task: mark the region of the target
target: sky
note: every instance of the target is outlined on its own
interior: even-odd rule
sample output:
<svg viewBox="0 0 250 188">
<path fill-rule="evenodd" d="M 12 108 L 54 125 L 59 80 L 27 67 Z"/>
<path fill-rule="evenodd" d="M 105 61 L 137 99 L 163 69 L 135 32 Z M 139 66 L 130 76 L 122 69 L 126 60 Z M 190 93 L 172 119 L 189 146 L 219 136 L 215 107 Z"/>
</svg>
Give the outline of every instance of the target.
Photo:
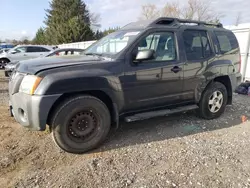
<svg viewBox="0 0 250 188">
<path fill-rule="evenodd" d="M 25 37 L 32 38 L 35 34 L 37 30 L 40 26 L 44 26 L 43 22 L 45 17 L 45 9 L 49 8 L 49 0 L 0 0 L 0 12 L 1 16 L 0 27 L 0 40 L 11 39 L 21 39 Z M 99 14 L 101 18 L 100 22 L 102 29 L 110 27 L 122 26 L 134 21 L 138 20 L 140 14 L 141 6 L 148 3 L 153 3 L 153 5 L 156 1 L 158 6 L 163 5 L 171 0 L 100 0 L 85 0 L 85 2 L 89 8 L 91 12 Z M 214 10 L 222 14 L 221 22 L 225 25 L 229 25 L 234 23 L 239 12 L 241 12 L 241 23 L 250 23 L 250 17 L 249 0 L 211 0 L 211 5 Z M 187 0 L 178 0 L 179 4 L 184 4 Z"/>
</svg>

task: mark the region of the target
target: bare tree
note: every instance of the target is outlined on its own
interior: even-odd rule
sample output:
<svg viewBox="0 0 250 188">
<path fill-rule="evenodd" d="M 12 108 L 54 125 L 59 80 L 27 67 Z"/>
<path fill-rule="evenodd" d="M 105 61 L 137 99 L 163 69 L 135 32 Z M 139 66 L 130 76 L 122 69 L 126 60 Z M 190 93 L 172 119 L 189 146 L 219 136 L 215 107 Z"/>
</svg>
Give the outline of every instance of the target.
<svg viewBox="0 0 250 188">
<path fill-rule="evenodd" d="M 181 14 L 181 9 L 178 3 L 179 2 L 170 2 L 172 3 L 167 3 L 162 10 L 161 16 L 174 17 L 175 17 L 179 18 Z"/>
<path fill-rule="evenodd" d="M 149 4 L 142 6 L 142 10 L 141 17 L 145 19 L 149 19 L 161 16 L 175 17 L 180 18 L 197 20 L 202 21 L 214 22 L 218 22 L 219 18 L 223 17 L 213 9 L 210 0 L 187 0 L 189 1 L 185 4 L 181 6 L 179 4 L 177 1 L 169 3 L 167 3 L 164 7 L 164 8 L 158 10 L 156 6 L 152 4 Z"/>
<path fill-rule="evenodd" d="M 147 5 L 143 5 L 142 8 L 141 15 L 139 19 L 144 20 L 146 20 L 156 18 L 160 16 L 160 12 L 157 8 L 156 5 L 152 4 L 145 4 Z"/>
<path fill-rule="evenodd" d="M 241 14 L 241 12 L 238 12 L 237 17 L 236 15 L 235 26 L 238 26 L 241 22 L 241 17 L 242 19 Z"/>
</svg>

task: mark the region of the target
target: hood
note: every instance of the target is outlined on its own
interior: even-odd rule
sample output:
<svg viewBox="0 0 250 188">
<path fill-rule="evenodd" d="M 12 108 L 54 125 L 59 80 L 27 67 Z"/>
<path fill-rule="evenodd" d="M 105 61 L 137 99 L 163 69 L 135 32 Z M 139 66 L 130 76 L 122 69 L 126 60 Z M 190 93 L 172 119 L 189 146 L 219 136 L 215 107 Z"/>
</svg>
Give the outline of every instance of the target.
<svg viewBox="0 0 250 188">
<path fill-rule="evenodd" d="M 15 60 L 17 61 L 12 61 L 7 64 L 14 65 L 15 65 L 21 61 Z"/>
<path fill-rule="evenodd" d="M 43 70 L 61 67 L 63 67 L 75 65 L 84 64 L 88 63 L 89 64 L 102 61 L 105 59 L 95 56 L 87 56 L 83 55 L 85 56 L 67 56 L 57 57 L 39 58 L 22 61 L 21 60 L 17 66 L 17 71 L 19 72 L 31 74 L 35 74 Z"/>
<path fill-rule="evenodd" d="M 56 68 L 60 67 L 64 67 L 76 65 L 85 64 L 89 64 L 97 62 L 104 61 L 104 59 L 100 57 L 96 56 L 87 56 L 83 55 L 85 56 L 67 56 L 57 57 L 39 58 L 22 61 L 19 61 L 18 65 L 17 63 L 17 71 L 19 72 L 31 74 L 35 74 L 43 70 Z"/>
</svg>

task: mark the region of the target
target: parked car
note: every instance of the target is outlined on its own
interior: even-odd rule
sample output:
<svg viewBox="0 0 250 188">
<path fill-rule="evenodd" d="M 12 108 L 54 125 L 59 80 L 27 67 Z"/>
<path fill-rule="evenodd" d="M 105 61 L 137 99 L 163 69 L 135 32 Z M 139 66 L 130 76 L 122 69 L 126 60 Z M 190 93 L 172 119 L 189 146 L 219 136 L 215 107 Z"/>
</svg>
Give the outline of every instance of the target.
<svg viewBox="0 0 250 188">
<path fill-rule="evenodd" d="M 9 62 L 14 61 L 26 60 L 29 59 L 34 58 L 48 54 L 53 50 L 53 47 L 49 46 L 31 45 L 19 45 L 11 49 L 6 53 L 4 53 L 0 54 L 0 68 L 4 68 Z"/>
<path fill-rule="evenodd" d="M 76 48 L 61 48 L 63 49 L 58 49 L 53 51 L 44 57 L 60 56 L 64 56 L 75 55 L 82 55 L 84 51 L 84 49 Z"/>
<path fill-rule="evenodd" d="M 9 43 L 0 43 L 0 48 L 3 49 L 9 49 L 14 48 L 14 45 Z"/>
<path fill-rule="evenodd" d="M 127 122 L 131 122 L 195 109 L 201 117 L 207 119 L 219 118 L 228 104 L 232 104 L 233 91 L 241 81 L 240 67 L 241 65 L 239 45 L 235 36 L 231 31 L 227 30 L 220 24 L 216 24 L 172 18 L 160 18 L 153 21 L 142 21 L 129 24 L 121 29 L 103 38 L 87 49 L 84 56 L 51 58 L 30 60 L 19 64 L 10 79 L 9 89 L 11 113 L 22 126 L 32 130 L 44 131 L 48 124 L 56 144 L 65 151 L 75 153 L 82 153 L 95 148 L 101 144 L 107 136 L 112 126 L 119 127 L 119 120 L 123 119 Z"/>
<path fill-rule="evenodd" d="M 7 48 L 1 48 L 0 50 L 0 54 L 6 53 L 10 50 Z"/>
<path fill-rule="evenodd" d="M 57 49 L 53 51 L 50 52 L 50 53 L 40 57 L 39 58 L 51 57 L 56 56 L 63 56 L 78 55 L 82 55 L 84 51 L 83 49 L 77 48 L 64 48 L 62 49 Z M 8 77 L 12 74 L 12 72 L 20 61 L 15 61 L 8 63 L 5 67 L 5 76 Z"/>
</svg>

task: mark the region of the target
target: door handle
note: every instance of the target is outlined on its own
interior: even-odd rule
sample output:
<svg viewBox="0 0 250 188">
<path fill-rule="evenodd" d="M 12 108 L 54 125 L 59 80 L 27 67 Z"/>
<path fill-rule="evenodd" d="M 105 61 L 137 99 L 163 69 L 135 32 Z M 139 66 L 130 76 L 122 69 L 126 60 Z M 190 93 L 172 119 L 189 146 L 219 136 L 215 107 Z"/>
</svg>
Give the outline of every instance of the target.
<svg viewBox="0 0 250 188">
<path fill-rule="evenodd" d="M 23 56 L 27 56 L 25 53 Z"/>
<path fill-rule="evenodd" d="M 172 72 L 177 73 L 183 69 L 177 66 L 174 66 L 171 70 Z"/>
</svg>

